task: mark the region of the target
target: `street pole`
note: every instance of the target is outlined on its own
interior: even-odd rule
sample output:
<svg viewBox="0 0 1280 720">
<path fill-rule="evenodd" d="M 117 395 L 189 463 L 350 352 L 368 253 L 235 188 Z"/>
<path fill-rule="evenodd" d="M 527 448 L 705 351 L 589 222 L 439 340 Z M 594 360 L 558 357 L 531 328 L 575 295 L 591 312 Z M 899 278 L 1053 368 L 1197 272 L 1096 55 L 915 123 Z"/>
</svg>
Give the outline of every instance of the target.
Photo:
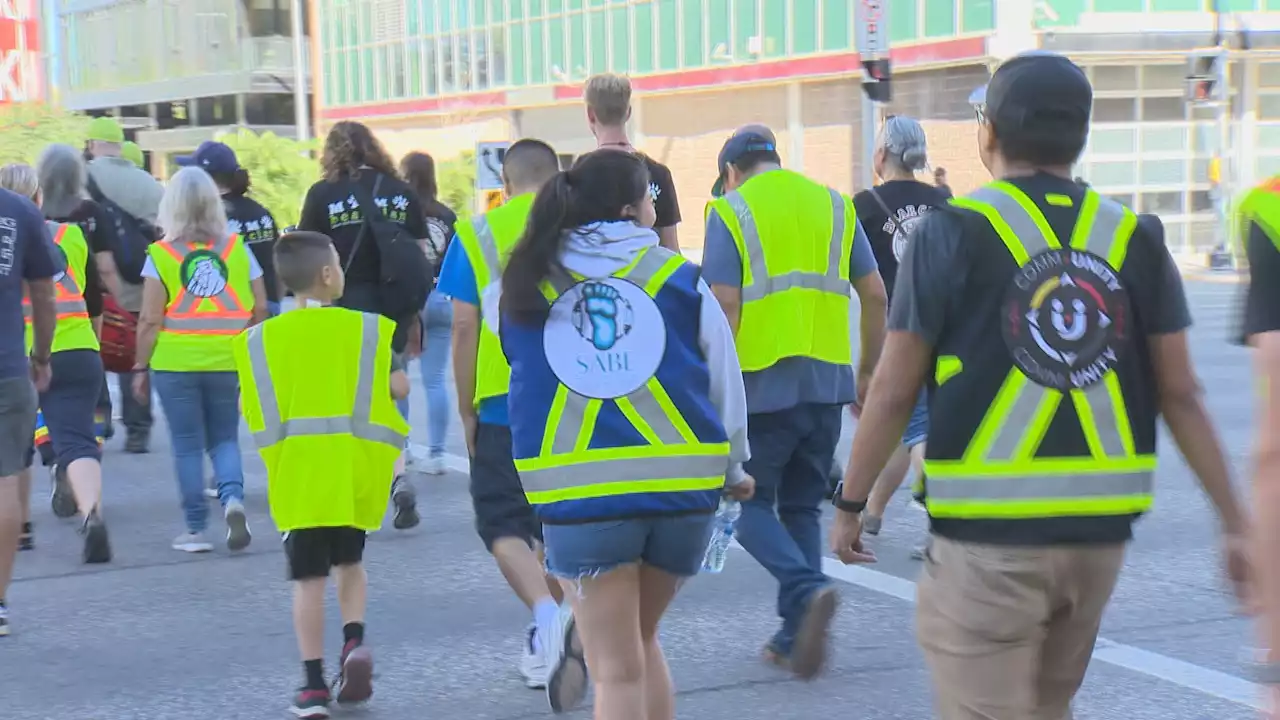
<svg viewBox="0 0 1280 720">
<path fill-rule="evenodd" d="M 1217 218 L 1216 246 L 1210 260 L 1210 266 L 1214 268 L 1230 268 L 1233 258 L 1229 250 L 1231 234 L 1230 221 L 1230 208 L 1232 201 L 1233 185 L 1232 181 L 1234 170 L 1230 161 L 1231 130 L 1230 123 L 1230 97 L 1229 44 L 1222 26 L 1221 0 L 1213 0 L 1214 24 L 1214 45 L 1219 55 L 1219 60 L 1216 64 L 1216 84 L 1222 94 L 1216 107 L 1217 139 L 1217 195 L 1215 206 Z"/>
<path fill-rule="evenodd" d="M 878 113 L 877 103 L 864 96 L 861 103 L 861 147 L 860 180 L 859 189 L 866 189 L 874 186 L 874 165 L 873 161 L 877 131 Z"/>
<path fill-rule="evenodd" d="M 891 77 L 890 62 L 888 0 L 855 0 L 855 16 L 856 42 L 863 70 L 861 108 L 861 157 L 859 178 L 860 188 L 871 188 L 874 184 L 874 173 L 873 162 L 880 104 L 891 100 Z"/>
<path fill-rule="evenodd" d="M 293 48 L 293 63 L 294 67 L 293 84 L 295 111 L 295 132 L 298 142 L 307 142 L 310 138 L 310 130 L 306 54 L 306 37 L 304 29 L 303 16 L 305 0 L 291 0 L 291 28 Z"/>
</svg>

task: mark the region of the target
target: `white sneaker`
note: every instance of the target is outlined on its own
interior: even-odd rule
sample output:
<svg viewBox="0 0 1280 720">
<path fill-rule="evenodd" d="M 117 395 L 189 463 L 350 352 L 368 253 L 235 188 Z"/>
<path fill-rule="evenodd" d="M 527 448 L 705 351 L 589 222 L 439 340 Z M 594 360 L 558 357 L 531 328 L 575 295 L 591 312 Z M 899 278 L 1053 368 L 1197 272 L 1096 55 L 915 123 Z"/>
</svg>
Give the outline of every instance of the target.
<svg viewBox="0 0 1280 720">
<path fill-rule="evenodd" d="M 173 549 L 189 553 L 203 553 L 212 551 L 213 545 L 205 537 L 203 533 L 187 532 L 175 538 L 172 544 Z"/>
<path fill-rule="evenodd" d="M 546 687 L 548 668 L 545 662 L 544 654 L 535 650 L 535 639 L 537 635 L 537 629 L 535 624 L 531 623 L 526 630 L 523 645 L 523 651 L 520 663 L 520 673 L 529 689 L 542 689 Z"/>
<path fill-rule="evenodd" d="M 228 549 L 232 551 L 239 551 L 244 549 L 251 543 L 251 535 L 242 501 L 232 499 L 228 501 L 224 510 L 224 517 L 227 527 L 227 534 L 226 541 Z"/>
<path fill-rule="evenodd" d="M 572 711 L 580 705 L 586 694 L 588 682 L 587 669 L 581 640 L 576 631 L 576 623 L 567 600 L 561 607 L 554 623 L 548 630 L 548 639 L 542 641 L 542 649 L 548 671 L 546 686 L 547 697 L 551 710 L 557 714 Z"/>
<path fill-rule="evenodd" d="M 446 471 L 445 461 L 443 456 L 433 456 L 424 461 L 421 472 L 431 475 L 444 475 Z"/>
</svg>

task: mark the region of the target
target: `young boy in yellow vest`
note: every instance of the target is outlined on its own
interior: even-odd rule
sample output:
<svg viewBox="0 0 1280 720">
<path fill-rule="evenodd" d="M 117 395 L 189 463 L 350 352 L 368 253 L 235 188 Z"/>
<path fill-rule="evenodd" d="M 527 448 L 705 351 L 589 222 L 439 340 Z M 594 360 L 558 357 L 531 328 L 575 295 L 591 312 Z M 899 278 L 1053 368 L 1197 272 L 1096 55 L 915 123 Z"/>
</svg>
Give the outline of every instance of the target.
<svg viewBox="0 0 1280 720">
<path fill-rule="evenodd" d="M 344 290 L 344 275 L 331 239 L 317 232 L 294 232 L 279 238 L 274 250 L 277 273 L 295 297 L 299 306 L 239 335 L 234 348 L 242 390 L 242 411 L 267 467 L 269 502 L 273 520 L 282 533 L 294 590 L 293 616 L 306 682 L 296 693 L 291 710 L 299 718 L 327 718 L 332 700 L 342 704 L 361 702 L 372 696 L 372 656 L 363 644 L 367 581 L 362 562 L 366 533 L 380 527 L 390 493 L 393 473 L 409 428 L 392 400 L 408 396 L 409 381 L 402 367 L 396 367 L 389 345 L 395 324 L 379 316 L 331 306 Z M 330 569 L 334 569 L 344 632 L 339 674 L 331 688 L 326 686 L 322 664 L 325 590 Z"/>
</svg>

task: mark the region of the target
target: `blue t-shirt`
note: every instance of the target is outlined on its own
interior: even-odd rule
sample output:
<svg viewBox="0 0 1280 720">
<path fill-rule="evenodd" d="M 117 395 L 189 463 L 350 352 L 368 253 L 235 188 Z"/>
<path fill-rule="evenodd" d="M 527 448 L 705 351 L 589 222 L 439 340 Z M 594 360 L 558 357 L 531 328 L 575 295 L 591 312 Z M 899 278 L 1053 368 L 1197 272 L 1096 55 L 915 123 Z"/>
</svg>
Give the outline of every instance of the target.
<svg viewBox="0 0 1280 720">
<path fill-rule="evenodd" d="M 748 410 L 750 414 L 776 412 L 804 404 L 848 404 L 856 399 L 852 365 L 835 365 L 810 358 L 792 357 L 783 359 L 765 370 L 744 373 Z M 732 235 L 718 213 L 712 211 L 708 216 L 704 241 L 702 275 L 707 283 L 741 288 L 743 273 L 742 260 Z M 852 282 L 878 270 L 873 250 L 860 223 L 855 222 L 855 232 L 849 262 L 849 276 Z"/>
<path fill-rule="evenodd" d="M 438 283 L 435 291 L 456 300 L 480 307 L 481 303 L 477 288 L 475 274 L 464 248 L 456 235 L 448 245 L 440 272 Z M 497 397 L 487 398 L 479 402 L 478 419 L 481 423 L 504 426 L 509 426 L 509 417 L 506 394 Z"/>
<path fill-rule="evenodd" d="M 23 281 L 50 279 L 58 273 L 61 263 L 54 260 L 55 247 L 40 210 L 30 200 L 10 191 L 0 189 L 0 378 L 24 377 L 29 371 L 24 339 L 23 296 Z"/>
</svg>

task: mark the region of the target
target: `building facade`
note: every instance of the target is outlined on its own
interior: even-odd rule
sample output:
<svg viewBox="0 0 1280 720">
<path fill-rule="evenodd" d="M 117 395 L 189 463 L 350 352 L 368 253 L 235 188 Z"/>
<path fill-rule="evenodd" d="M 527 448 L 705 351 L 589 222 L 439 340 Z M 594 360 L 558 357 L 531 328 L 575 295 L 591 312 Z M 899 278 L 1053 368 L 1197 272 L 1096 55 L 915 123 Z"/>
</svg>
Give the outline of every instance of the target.
<svg viewBox="0 0 1280 720">
<path fill-rule="evenodd" d="M 201 142 L 241 127 L 295 137 L 294 86 L 296 76 L 309 83 L 309 62 L 295 73 L 291 32 L 290 0 L 55 0 L 59 61 L 59 103 L 65 107 L 95 115 L 114 114 L 149 155 L 153 172 L 166 175 L 170 156 L 191 151 Z"/>
<path fill-rule="evenodd" d="M 738 125 L 762 121 L 776 130 L 785 163 L 848 193 L 854 190 L 861 167 L 861 68 L 854 42 L 854 0 L 311 0 L 316 104 L 320 127 L 353 118 L 371 125 L 395 155 L 421 148 L 444 160 L 483 141 L 535 136 L 572 155 L 593 148 L 581 104 L 581 83 L 590 74 L 609 71 L 631 75 L 636 92 L 631 128 L 635 144 L 672 168 L 686 218 L 680 241 L 694 247 L 701 244 L 700 214 L 716 172 L 715 156 L 724 138 Z M 930 136 L 932 163 L 945 168 L 956 191 L 970 190 L 988 177 L 977 158 L 973 114 L 966 97 L 1002 58 L 1036 47 L 1064 51 L 1086 67 L 1097 87 L 1094 134 L 1078 171 L 1101 191 L 1166 218 L 1172 245 L 1198 246 L 1210 242 L 1213 227 L 1207 167 L 1220 134 L 1212 116 L 1183 102 L 1187 51 L 1210 44 L 1213 17 L 1199 0 L 895 0 L 887 5 L 894 74 L 894 100 L 879 111 L 921 118 Z M 1229 19 L 1250 28 L 1251 49 L 1232 55 L 1234 129 L 1227 166 L 1243 181 L 1280 167 L 1280 0 L 1222 0 Z"/>
</svg>

